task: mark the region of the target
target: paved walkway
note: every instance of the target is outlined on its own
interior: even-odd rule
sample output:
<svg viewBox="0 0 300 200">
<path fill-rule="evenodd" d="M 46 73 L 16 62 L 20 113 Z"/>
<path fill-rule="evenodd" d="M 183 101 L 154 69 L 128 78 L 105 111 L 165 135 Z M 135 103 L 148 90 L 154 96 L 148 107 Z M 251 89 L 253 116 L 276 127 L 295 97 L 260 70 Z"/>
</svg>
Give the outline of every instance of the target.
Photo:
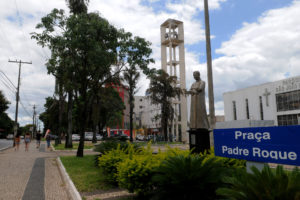
<svg viewBox="0 0 300 200">
<path fill-rule="evenodd" d="M 20 145 L 19 151 L 15 151 L 14 147 L 0 152 L 0 200 L 67 200 L 69 199 L 56 162 L 57 153 L 49 150 L 45 148 L 46 144 L 42 142 L 41 147 L 37 149 L 34 140 L 30 145 L 29 151 L 25 153 L 25 144 Z"/>
</svg>

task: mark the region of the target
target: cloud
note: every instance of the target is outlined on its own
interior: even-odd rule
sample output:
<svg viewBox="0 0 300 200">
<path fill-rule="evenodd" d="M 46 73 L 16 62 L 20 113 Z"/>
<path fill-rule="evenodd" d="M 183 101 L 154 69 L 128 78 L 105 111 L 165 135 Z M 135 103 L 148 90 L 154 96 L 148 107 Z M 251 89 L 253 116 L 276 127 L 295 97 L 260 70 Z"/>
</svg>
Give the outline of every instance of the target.
<svg viewBox="0 0 300 200">
<path fill-rule="evenodd" d="M 300 28 L 299 24 L 300 14 L 300 1 L 295 0 L 292 4 L 286 7 L 267 11 L 260 16 L 256 22 L 252 23 L 244 23 L 242 28 L 236 31 L 229 41 L 223 42 L 221 47 L 215 51 L 223 56 L 213 60 L 215 93 L 216 99 L 220 100 L 223 93 L 228 91 L 232 91 L 237 89 L 283 79 L 289 76 L 295 76 L 300 74 Z"/>
<path fill-rule="evenodd" d="M 4 71 L 13 83 L 17 86 L 18 64 L 14 63 L 8 63 L 8 59 L 15 60 L 32 61 L 32 65 L 22 65 L 21 80 L 21 91 L 20 95 L 24 108 L 20 104 L 19 122 L 23 125 L 27 123 L 31 123 L 32 108 L 33 104 L 37 105 L 41 112 L 45 101 L 45 97 L 53 95 L 54 87 L 54 78 L 47 74 L 45 63 L 50 54 L 49 50 L 43 49 L 37 45 L 35 40 L 30 40 L 30 33 L 36 31 L 35 27 L 40 21 L 42 17 L 49 13 L 54 8 L 68 10 L 64 0 L 26 0 L 20 1 L 2 0 L 0 3 L 0 40 L 1 44 L 0 49 L 0 70 Z M 145 38 L 152 43 L 153 57 L 156 61 L 156 64 L 150 67 L 160 68 L 160 25 L 167 19 L 172 18 L 184 21 L 185 39 L 185 44 L 194 44 L 204 40 L 204 31 L 202 22 L 196 16 L 198 11 L 202 9 L 203 1 L 189 0 L 179 2 L 177 1 L 168 1 L 148 0 L 149 5 L 142 4 L 144 0 L 129 0 L 124 3 L 124 0 L 115 0 L 111 1 L 99 0 L 91 0 L 89 6 L 89 12 L 98 12 L 111 23 L 117 27 L 122 28 L 134 34 Z M 15 105 L 15 94 L 0 82 L 0 88 L 11 102 L 8 112 L 11 118 L 14 119 Z M 199 59 L 197 62 L 197 56 L 187 50 L 186 55 L 187 69 L 199 66 Z M 149 83 L 144 77 L 139 84 L 141 88 L 138 93 L 143 95 Z M 221 3 L 226 0 L 211 0 L 210 5 L 211 9 L 220 9 Z M 162 9 L 155 8 L 154 4 L 160 3 Z M 188 83 L 192 82 L 187 78 Z"/>
</svg>

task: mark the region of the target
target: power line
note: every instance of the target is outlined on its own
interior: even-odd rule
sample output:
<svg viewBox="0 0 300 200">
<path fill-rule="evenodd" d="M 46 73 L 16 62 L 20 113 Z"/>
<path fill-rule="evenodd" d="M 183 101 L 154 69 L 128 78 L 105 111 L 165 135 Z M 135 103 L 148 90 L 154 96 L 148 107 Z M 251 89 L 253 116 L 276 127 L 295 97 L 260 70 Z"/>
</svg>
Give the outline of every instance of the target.
<svg viewBox="0 0 300 200">
<path fill-rule="evenodd" d="M 25 107 L 21 100 L 20 99 L 20 103 L 23 109 L 27 115 L 31 118 L 31 115 Z"/>
<path fill-rule="evenodd" d="M 10 91 L 13 93 L 17 92 L 15 91 L 6 83 L 5 82 L 2 78 L 1 81 L 9 90 Z"/>
<path fill-rule="evenodd" d="M 0 70 L 0 71 L 6 78 L 11 84 L 12 85 L 15 90 L 16 88 L 16 87 L 12 82 L 2 70 Z"/>
</svg>

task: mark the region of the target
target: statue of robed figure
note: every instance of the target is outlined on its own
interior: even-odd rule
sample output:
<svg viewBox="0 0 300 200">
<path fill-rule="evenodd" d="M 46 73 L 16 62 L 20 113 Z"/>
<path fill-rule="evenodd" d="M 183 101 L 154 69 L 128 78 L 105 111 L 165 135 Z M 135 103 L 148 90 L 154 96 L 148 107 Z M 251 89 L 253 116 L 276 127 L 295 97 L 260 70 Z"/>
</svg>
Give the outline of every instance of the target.
<svg viewBox="0 0 300 200">
<path fill-rule="evenodd" d="M 190 120 L 190 129 L 198 129 L 200 128 L 205 129 L 209 129 L 209 124 L 206 110 L 205 97 L 205 82 L 201 80 L 199 71 L 194 71 L 193 73 L 194 79 L 197 81 L 192 84 L 190 91 L 187 91 L 186 94 L 190 94 L 191 96 Z"/>
</svg>

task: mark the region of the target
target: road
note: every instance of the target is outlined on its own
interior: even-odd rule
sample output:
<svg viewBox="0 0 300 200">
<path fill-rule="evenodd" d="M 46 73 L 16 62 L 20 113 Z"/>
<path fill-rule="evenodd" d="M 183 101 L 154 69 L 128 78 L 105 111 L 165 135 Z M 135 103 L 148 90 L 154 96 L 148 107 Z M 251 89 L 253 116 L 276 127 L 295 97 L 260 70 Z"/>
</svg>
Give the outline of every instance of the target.
<svg viewBox="0 0 300 200">
<path fill-rule="evenodd" d="M 13 145 L 13 140 L 0 139 L 0 151 L 2 149 Z"/>
</svg>

